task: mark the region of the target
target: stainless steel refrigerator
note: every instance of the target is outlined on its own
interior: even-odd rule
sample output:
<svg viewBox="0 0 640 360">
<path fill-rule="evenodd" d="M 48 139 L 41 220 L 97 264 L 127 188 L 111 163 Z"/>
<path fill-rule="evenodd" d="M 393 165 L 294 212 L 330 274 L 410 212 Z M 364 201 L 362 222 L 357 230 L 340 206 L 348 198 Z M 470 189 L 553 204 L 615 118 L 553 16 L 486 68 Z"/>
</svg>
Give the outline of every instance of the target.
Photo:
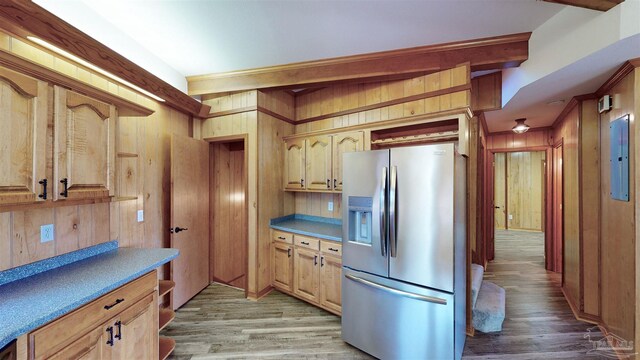
<svg viewBox="0 0 640 360">
<path fill-rule="evenodd" d="M 454 142 L 424 146 L 406 147 L 344 154 L 342 203 L 343 211 L 342 337 L 344 341 L 376 357 L 383 359 L 460 359 L 464 346 L 466 325 L 466 159 L 457 153 Z"/>
</svg>

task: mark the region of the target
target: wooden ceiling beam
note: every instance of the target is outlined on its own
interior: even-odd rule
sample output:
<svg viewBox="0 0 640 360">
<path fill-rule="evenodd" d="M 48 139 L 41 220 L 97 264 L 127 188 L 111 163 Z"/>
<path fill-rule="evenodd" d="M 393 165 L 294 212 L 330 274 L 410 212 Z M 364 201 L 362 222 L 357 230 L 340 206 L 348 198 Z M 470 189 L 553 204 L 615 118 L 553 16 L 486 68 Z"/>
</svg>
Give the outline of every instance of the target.
<svg viewBox="0 0 640 360">
<path fill-rule="evenodd" d="M 166 104 L 180 111 L 196 116 L 210 112 L 209 107 L 192 98 L 106 46 L 31 1 L 17 0 L 1 0 L 0 5 L 0 27 L 24 39 L 28 36 L 33 36 L 81 58 L 104 70 L 156 95 L 165 100 Z"/>
<path fill-rule="evenodd" d="M 543 1 L 560 4 L 585 8 L 593 10 L 601 11 L 605 12 L 625 1 L 623 0 L 543 0 Z"/>
<path fill-rule="evenodd" d="M 471 71 L 499 69 L 518 66 L 528 58 L 528 43 L 531 32 L 418 47 L 290 64 L 253 69 L 187 77 L 189 96 L 249 90 L 254 89 L 327 86 L 342 82 L 381 80 L 405 77 L 412 74 L 424 74 L 454 67 L 460 63 L 471 62 Z"/>
</svg>

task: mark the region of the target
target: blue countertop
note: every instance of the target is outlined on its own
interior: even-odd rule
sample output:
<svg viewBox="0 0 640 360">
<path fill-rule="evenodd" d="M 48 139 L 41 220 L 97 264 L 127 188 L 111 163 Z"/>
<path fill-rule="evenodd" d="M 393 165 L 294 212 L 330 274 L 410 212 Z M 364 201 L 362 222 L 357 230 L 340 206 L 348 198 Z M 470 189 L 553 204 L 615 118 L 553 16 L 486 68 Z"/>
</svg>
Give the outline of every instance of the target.
<svg viewBox="0 0 640 360">
<path fill-rule="evenodd" d="M 0 349 L 16 338 L 76 309 L 174 259 L 180 253 L 175 249 L 158 249 L 118 248 L 115 241 L 84 249 L 3 272 L 0 272 L 0 280 L 8 277 L 7 272 L 14 277 L 17 272 L 26 276 L 22 278 L 16 278 L 0 286 Z"/>
<path fill-rule="evenodd" d="M 339 219 L 335 219 L 299 214 L 295 214 L 273 219 L 272 219 L 270 223 L 271 228 L 292 233 L 320 238 L 322 239 L 340 242 L 342 241 L 342 221 Z"/>
</svg>

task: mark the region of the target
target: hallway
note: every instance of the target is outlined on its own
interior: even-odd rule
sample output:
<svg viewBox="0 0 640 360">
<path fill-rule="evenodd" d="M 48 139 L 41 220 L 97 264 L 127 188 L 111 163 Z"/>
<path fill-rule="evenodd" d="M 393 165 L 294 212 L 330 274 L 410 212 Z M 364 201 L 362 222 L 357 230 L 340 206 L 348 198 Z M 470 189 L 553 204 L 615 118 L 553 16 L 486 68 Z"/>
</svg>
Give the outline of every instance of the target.
<svg viewBox="0 0 640 360">
<path fill-rule="evenodd" d="M 596 354 L 587 354 L 594 347 L 584 336 L 593 325 L 576 320 L 560 289 L 561 275 L 544 270 L 544 234 L 540 232 L 505 230 L 496 230 L 495 260 L 489 263 L 483 278 L 506 289 L 506 316 L 501 333 L 487 334 L 476 332 L 475 337 L 468 337 L 463 359 L 596 359 L 601 358 Z M 590 333 L 596 341 L 603 337 L 597 327 Z"/>
</svg>

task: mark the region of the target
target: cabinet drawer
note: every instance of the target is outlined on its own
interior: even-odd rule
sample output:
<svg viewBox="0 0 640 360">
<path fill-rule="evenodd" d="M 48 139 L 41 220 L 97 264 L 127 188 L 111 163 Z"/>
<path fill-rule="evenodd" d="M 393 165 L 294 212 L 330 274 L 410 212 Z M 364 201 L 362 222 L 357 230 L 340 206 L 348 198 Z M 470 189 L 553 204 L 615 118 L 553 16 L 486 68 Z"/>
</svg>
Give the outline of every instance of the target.
<svg viewBox="0 0 640 360">
<path fill-rule="evenodd" d="M 316 251 L 320 249 L 319 244 L 320 243 L 319 239 L 313 238 L 308 237 L 300 235 L 295 235 L 294 237 L 295 245 L 313 250 L 317 250 Z"/>
<path fill-rule="evenodd" d="M 153 271 L 95 300 L 64 316 L 45 325 L 29 334 L 30 345 L 33 350 L 33 358 L 38 359 L 45 358 L 50 356 L 89 330 L 101 324 L 134 304 L 145 296 L 153 292 L 157 283 L 157 272 Z"/>
<path fill-rule="evenodd" d="M 342 245 L 336 242 L 325 241 L 321 241 L 320 245 L 321 247 L 321 252 L 323 253 L 341 257 L 342 255 Z"/>
<path fill-rule="evenodd" d="M 272 232 L 272 236 L 273 240 L 278 241 L 284 242 L 286 243 L 293 244 L 293 234 L 274 230 Z"/>
</svg>

